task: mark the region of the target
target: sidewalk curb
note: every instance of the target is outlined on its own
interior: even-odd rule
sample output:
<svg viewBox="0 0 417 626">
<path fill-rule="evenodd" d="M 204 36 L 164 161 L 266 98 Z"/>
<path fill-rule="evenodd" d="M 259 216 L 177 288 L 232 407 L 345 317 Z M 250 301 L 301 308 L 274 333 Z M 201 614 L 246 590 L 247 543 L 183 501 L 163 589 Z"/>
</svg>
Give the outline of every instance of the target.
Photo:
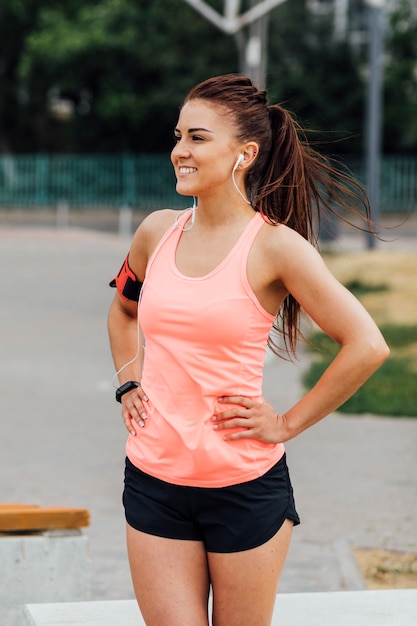
<svg viewBox="0 0 417 626">
<path fill-rule="evenodd" d="M 352 540 L 346 536 L 342 536 L 334 540 L 334 546 L 340 569 L 342 579 L 347 590 L 365 590 L 366 586 L 360 570 L 353 553 L 352 548 Z"/>
</svg>

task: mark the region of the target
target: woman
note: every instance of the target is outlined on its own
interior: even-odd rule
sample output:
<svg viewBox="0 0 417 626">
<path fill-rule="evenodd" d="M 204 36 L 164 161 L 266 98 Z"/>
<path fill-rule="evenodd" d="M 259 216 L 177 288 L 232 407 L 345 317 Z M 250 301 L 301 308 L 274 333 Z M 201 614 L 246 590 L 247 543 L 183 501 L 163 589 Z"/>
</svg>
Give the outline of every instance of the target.
<svg viewBox="0 0 417 626">
<path fill-rule="evenodd" d="M 118 288 L 108 316 L 112 352 L 120 384 L 115 396 L 122 403 L 122 416 L 128 433 L 124 499 L 127 523 L 127 541 L 133 584 L 147 626 L 207 626 L 209 585 L 213 594 L 213 625 L 218 626 L 261 626 L 270 624 L 278 585 L 294 525 L 298 523 L 283 445 L 344 403 L 388 357 L 388 348 L 376 325 L 358 301 L 330 273 L 313 245 L 313 209 L 319 216 L 332 209 L 327 200 L 339 194 L 341 206 L 354 206 L 361 190 L 301 141 L 291 116 L 278 105 L 267 106 L 266 94 L 241 75 L 211 78 L 191 90 L 180 111 L 171 158 L 175 170 L 178 194 L 198 198 L 198 206 L 183 212 L 164 210 L 149 215 L 137 229 L 128 256 L 113 285 Z M 313 389 L 291 407 L 272 407 L 262 396 L 262 368 L 267 345 L 273 325 L 280 328 L 289 351 L 296 350 L 300 306 L 340 347 L 339 353 Z M 143 359 L 142 335 L 146 343 Z"/>
</svg>

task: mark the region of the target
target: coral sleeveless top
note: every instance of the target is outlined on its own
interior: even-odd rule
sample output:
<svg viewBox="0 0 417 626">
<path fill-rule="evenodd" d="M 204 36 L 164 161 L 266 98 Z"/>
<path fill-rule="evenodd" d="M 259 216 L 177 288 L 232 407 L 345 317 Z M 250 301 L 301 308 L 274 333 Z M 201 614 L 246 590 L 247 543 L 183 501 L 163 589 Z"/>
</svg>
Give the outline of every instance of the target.
<svg viewBox="0 0 417 626">
<path fill-rule="evenodd" d="M 176 250 L 183 230 L 173 226 L 160 241 L 149 262 L 140 304 L 140 322 L 145 338 L 142 386 L 149 399 L 147 420 L 144 428 L 137 428 L 136 436 L 129 436 L 126 449 L 128 457 L 133 464 L 148 474 L 170 483 L 201 487 L 221 487 L 248 481 L 264 475 L 284 454 L 284 444 L 267 444 L 254 439 L 223 440 L 224 432 L 213 430 L 212 416 L 217 411 L 229 408 L 216 402 L 223 395 L 242 395 L 262 402 L 262 374 L 268 336 L 274 319 L 258 302 L 247 280 L 247 258 L 253 242 L 264 222 L 261 214 L 255 213 L 236 243 L 221 263 L 207 275 L 200 277 L 187 277 L 176 268 Z M 177 226 L 183 225 L 191 214 L 187 210 Z"/>
</svg>

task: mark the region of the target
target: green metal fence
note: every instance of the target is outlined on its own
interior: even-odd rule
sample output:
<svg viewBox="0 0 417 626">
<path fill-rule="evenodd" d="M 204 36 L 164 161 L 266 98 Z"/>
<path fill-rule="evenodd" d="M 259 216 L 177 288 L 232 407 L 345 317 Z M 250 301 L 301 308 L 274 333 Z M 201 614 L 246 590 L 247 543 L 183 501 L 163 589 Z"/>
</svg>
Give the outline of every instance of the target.
<svg viewBox="0 0 417 626">
<path fill-rule="evenodd" d="M 380 212 L 386 213 L 405 212 L 403 213 L 417 212 L 417 157 L 389 156 L 383 156 L 380 165 Z M 364 163 L 358 160 L 348 163 L 351 170 L 357 179 L 366 187 L 366 171 Z"/>
<path fill-rule="evenodd" d="M 131 206 L 147 210 L 165 207 L 182 208 L 188 203 L 175 192 L 175 177 L 168 155 L 144 155 L 135 156 L 125 155 L 116 156 L 98 155 L 24 155 L 0 157 L 0 205 L 11 207 L 45 207 L 56 206 L 59 202 L 66 201 L 71 207 L 92 208 Z"/>
<path fill-rule="evenodd" d="M 190 200 L 176 194 L 174 173 L 168 155 L 140 155 L 12 155 L 0 156 L 0 206 L 11 208 L 16 207 L 52 207 L 65 201 L 71 208 L 119 208 L 124 205 L 145 210 L 167 207 L 184 208 Z M 380 197 L 380 212 L 402 212 L 417 211 L 417 157 L 384 156 L 381 163 Z M 364 166 L 359 162 L 351 164 L 352 170 L 358 179 L 364 182 Z"/>
<path fill-rule="evenodd" d="M 417 158 L 393 157 L 385 157 L 381 164 L 381 198 L 382 208 L 391 209 L 397 207 L 406 211 L 412 210 L 417 212 Z"/>
</svg>

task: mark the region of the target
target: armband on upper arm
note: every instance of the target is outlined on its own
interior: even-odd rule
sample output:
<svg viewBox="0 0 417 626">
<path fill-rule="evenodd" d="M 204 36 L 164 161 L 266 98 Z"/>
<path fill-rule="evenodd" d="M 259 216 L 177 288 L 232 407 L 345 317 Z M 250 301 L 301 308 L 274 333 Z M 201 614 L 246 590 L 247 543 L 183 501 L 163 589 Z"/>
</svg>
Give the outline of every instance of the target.
<svg viewBox="0 0 417 626">
<path fill-rule="evenodd" d="M 118 274 L 109 284 L 112 287 L 117 288 L 119 294 L 123 300 L 127 300 L 138 301 L 140 293 L 143 283 L 139 281 L 136 276 L 130 268 L 128 262 L 128 256 L 127 256 Z"/>
</svg>

